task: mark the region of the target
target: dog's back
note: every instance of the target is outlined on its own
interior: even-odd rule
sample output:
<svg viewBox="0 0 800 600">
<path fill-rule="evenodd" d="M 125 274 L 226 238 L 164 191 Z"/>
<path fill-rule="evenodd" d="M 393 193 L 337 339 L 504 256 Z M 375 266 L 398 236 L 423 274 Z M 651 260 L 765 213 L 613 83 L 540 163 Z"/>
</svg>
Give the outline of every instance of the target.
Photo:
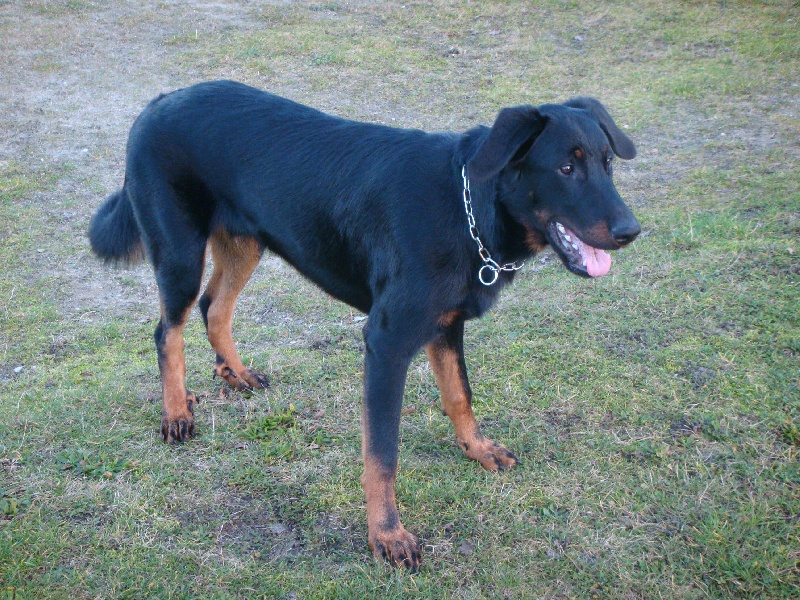
<svg viewBox="0 0 800 600">
<path fill-rule="evenodd" d="M 420 229 L 428 228 L 427 238 L 438 240 L 437 228 L 447 227 L 453 207 L 441 205 L 441 199 L 457 197 L 452 180 L 452 154 L 460 136 L 401 129 L 340 119 L 280 97 L 233 82 L 223 81 L 201 84 L 165 95 L 151 102 L 132 127 L 128 145 L 125 187 L 101 208 L 89 229 L 93 247 L 100 256 L 113 259 L 132 255 L 103 243 L 124 229 L 133 239 L 132 215 L 137 215 L 146 248 L 150 240 L 163 239 L 164 228 L 178 222 L 207 238 L 220 229 L 234 236 L 251 237 L 282 257 L 331 294 L 366 312 L 371 304 L 370 281 L 389 276 L 382 271 L 399 267 L 395 244 L 413 248 L 419 244 Z M 426 258 L 437 251 L 427 239 Z M 370 258 L 369 263 L 362 260 L 342 260 L 342 256 Z M 153 248 L 147 250 L 153 261 Z"/>
</svg>

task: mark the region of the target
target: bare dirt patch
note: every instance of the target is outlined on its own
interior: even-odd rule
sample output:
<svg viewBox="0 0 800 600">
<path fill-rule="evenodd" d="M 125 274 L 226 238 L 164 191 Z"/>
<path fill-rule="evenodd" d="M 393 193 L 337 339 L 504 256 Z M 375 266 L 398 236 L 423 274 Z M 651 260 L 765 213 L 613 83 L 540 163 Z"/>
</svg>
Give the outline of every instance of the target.
<svg viewBox="0 0 800 600">
<path fill-rule="evenodd" d="M 0 50 L 5 64 L 0 72 L 0 165 L 20 163 L 46 173 L 69 168 L 71 176 L 59 178 L 54 190 L 25 199 L 39 208 L 49 226 L 37 255 L 28 257 L 45 276 L 48 272 L 62 283 L 64 316 L 92 320 L 136 309 L 144 316 L 157 314 L 157 295 L 148 265 L 121 270 L 106 270 L 89 253 L 84 233 L 91 214 L 107 194 L 121 186 L 124 170 L 124 150 L 129 126 L 147 102 L 158 93 L 187 85 L 202 76 L 180 64 L 181 45 L 170 41 L 191 35 L 215 35 L 232 28 L 240 30 L 255 26 L 248 4 L 230 2 L 202 3 L 168 2 L 164 3 L 0 2 Z"/>
</svg>

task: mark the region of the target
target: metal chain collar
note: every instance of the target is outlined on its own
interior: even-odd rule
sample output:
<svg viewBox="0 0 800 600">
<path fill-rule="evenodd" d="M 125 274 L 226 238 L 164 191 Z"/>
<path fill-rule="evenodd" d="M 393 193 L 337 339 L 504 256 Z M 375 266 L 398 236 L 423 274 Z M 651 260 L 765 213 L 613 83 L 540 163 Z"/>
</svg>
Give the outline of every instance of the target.
<svg viewBox="0 0 800 600">
<path fill-rule="evenodd" d="M 472 238 L 476 243 L 478 247 L 478 252 L 484 264 L 479 271 L 478 276 L 480 282 L 486 286 L 492 286 L 498 279 L 501 271 L 517 271 L 523 267 L 524 261 L 517 262 L 500 265 L 494 260 L 493 260 L 489 251 L 482 242 L 479 235 L 472 209 L 470 185 L 466 172 L 466 164 L 462 168 L 463 190 L 463 200 L 465 209 L 468 219 L 469 231 Z"/>
</svg>

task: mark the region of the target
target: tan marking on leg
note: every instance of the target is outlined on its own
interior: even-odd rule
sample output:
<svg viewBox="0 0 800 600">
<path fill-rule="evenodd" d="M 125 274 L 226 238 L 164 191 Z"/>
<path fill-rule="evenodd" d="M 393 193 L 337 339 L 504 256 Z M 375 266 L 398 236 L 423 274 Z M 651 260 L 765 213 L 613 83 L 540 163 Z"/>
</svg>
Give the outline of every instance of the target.
<svg viewBox="0 0 800 600">
<path fill-rule="evenodd" d="M 517 462 L 516 457 L 503 446 L 483 436 L 471 407 L 471 393 L 468 388 L 466 376 L 459 363 L 458 353 L 452 348 L 434 342 L 424 347 L 434 372 L 441 395 L 443 410 L 450 419 L 454 427 L 458 444 L 467 457 L 478 461 L 484 468 L 494 471 L 501 470 L 515 466 Z"/>
<path fill-rule="evenodd" d="M 362 477 L 362 483 L 367 502 L 368 542 L 376 559 L 388 561 L 392 565 L 405 567 L 414 572 L 418 571 L 420 559 L 420 550 L 417 538 L 403 527 L 400 521 L 395 494 L 395 478 L 396 470 L 389 472 L 374 459 L 364 454 L 364 473 Z"/>
<path fill-rule="evenodd" d="M 183 442 L 188 438 L 194 436 L 195 431 L 194 408 L 197 403 L 197 397 L 185 389 L 185 377 L 186 373 L 183 331 L 191 306 L 185 313 L 180 322 L 169 327 L 166 332 L 164 343 L 160 349 L 159 364 L 162 382 L 162 396 L 163 400 L 162 415 L 162 437 L 166 443 Z M 162 309 L 162 324 L 166 321 Z"/>
<path fill-rule="evenodd" d="M 215 373 L 237 389 L 262 388 L 268 384 L 266 376 L 245 367 L 235 347 L 232 335 L 232 324 L 236 300 L 261 258 L 262 248 L 254 238 L 244 237 L 232 237 L 221 231 L 210 238 L 211 253 L 214 261 L 214 269 L 205 293 L 212 299 L 207 312 L 208 338 L 218 357 Z"/>
</svg>

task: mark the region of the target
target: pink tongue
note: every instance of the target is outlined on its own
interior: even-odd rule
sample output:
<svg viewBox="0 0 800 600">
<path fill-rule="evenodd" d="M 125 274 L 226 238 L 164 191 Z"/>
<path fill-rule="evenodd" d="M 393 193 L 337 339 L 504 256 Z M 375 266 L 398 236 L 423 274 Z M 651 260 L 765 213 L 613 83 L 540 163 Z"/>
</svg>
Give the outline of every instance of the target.
<svg viewBox="0 0 800 600">
<path fill-rule="evenodd" d="M 611 263 L 611 257 L 606 251 L 592 247 L 578 240 L 579 244 L 579 251 L 586 264 L 586 270 L 591 277 L 600 277 L 605 275 L 609 272 Z"/>
</svg>

